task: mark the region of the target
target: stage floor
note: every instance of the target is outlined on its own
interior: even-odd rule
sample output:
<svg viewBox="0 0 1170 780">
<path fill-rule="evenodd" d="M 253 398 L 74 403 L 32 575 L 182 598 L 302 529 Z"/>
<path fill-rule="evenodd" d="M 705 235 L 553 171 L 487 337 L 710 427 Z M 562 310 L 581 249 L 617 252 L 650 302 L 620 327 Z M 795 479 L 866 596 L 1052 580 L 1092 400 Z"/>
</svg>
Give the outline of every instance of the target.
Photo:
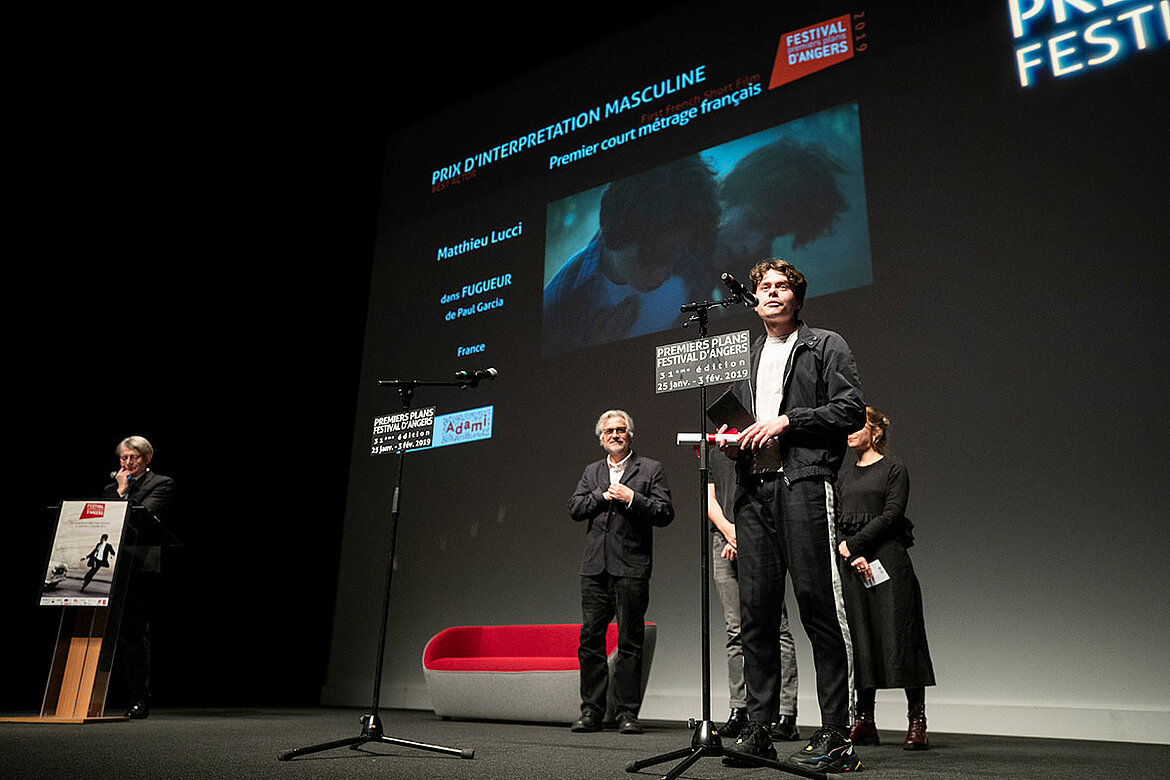
<svg viewBox="0 0 1170 780">
<path fill-rule="evenodd" d="M 649 722 L 644 736 L 625 736 L 609 730 L 593 734 L 572 734 L 566 726 L 445 720 L 430 712 L 387 710 L 380 713 L 386 736 L 475 752 L 471 759 L 399 746 L 367 744 L 359 749 L 344 747 L 282 761 L 277 758 L 287 750 L 361 735 L 363 710 L 326 708 L 300 709 L 161 708 L 143 721 L 81 725 L 0 723 L 0 776 L 22 780 L 63 778 L 96 773 L 117 778 L 369 778 L 415 780 L 473 778 L 492 780 L 659 777 L 675 765 L 672 761 L 627 774 L 628 763 L 689 747 L 692 733 L 685 723 Z M 867 774 L 891 780 L 1016 778 L 1032 780 L 1067 778 L 1165 777 L 1170 761 L 1170 746 L 931 733 L 931 751 L 908 753 L 899 747 L 904 731 L 882 731 L 884 745 L 859 749 Z M 703 758 L 682 776 L 689 779 L 796 777 L 772 768 L 737 769 L 722 766 L 718 758 Z M 782 758 L 803 743 L 776 743 Z M 802 723 L 802 735 L 810 736 L 812 729 Z"/>
</svg>

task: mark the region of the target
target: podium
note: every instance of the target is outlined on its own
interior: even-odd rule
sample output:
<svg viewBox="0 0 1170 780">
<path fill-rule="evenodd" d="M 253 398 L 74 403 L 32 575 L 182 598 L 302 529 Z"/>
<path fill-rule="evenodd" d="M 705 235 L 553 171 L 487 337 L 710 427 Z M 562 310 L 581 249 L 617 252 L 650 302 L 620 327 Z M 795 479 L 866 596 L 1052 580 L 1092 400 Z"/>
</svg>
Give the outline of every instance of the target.
<svg viewBox="0 0 1170 780">
<path fill-rule="evenodd" d="M 141 543 L 155 544 L 160 541 L 158 532 L 175 544 L 175 539 L 154 516 L 137 506 L 132 509 L 125 500 L 96 499 L 83 501 L 63 501 L 58 510 L 55 533 L 45 569 L 45 580 L 40 599 L 41 606 L 60 607 L 62 612 L 39 716 L 0 718 L 0 722 L 79 724 L 129 721 L 127 715 L 105 715 L 105 707 L 121 615 L 131 583 L 132 548 Z M 85 577 L 80 576 L 81 563 L 85 564 Z"/>
<path fill-rule="evenodd" d="M 117 637 L 117 620 L 110 621 L 109 607 L 78 606 L 64 607 L 40 714 L 34 717 L 4 718 L 4 722 L 31 722 L 77 724 L 127 721 L 127 715 L 108 716 L 104 713 L 106 697 Z"/>
</svg>

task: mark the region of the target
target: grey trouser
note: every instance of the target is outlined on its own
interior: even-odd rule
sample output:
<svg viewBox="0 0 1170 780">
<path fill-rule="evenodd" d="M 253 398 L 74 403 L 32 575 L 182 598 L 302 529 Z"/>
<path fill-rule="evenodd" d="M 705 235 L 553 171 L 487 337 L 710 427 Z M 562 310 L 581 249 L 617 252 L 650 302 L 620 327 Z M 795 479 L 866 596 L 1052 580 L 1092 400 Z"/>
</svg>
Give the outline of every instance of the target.
<svg viewBox="0 0 1170 780">
<path fill-rule="evenodd" d="M 725 543 L 724 537 L 717 530 L 711 534 L 713 559 L 712 568 L 716 589 L 722 604 L 727 637 L 726 645 L 728 662 L 729 706 L 733 708 L 743 708 L 747 706 L 743 653 L 740 632 L 740 608 L 737 563 L 720 557 Z M 795 716 L 797 711 L 798 678 L 795 645 L 789 626 L 785 603 L 780 601 L 780 689 L 778 715 Z"/>
</svg>

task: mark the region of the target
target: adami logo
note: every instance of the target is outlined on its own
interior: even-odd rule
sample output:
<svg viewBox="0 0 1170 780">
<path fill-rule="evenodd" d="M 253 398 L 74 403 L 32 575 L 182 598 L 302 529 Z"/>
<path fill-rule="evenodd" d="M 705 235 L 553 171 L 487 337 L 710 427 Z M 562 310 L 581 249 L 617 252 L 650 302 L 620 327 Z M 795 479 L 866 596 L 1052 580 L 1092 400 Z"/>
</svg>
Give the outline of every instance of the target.
<svg viewBox="0 0 1170 780">
<path fill-rule="evenodd" d="M 83 508 L 79 519 L 91 519 L 104 517 L 105 511 L 105 504 L 98 502 L 87 502 Z"/>
<path fill-rule="evenodd" d="M 788 32 L 781 36 L 769 85 L 769 90 L 795 80 L 853 57 L 854 51 L 850 14 L 846 14 L 808 27 Z M 861 20 L 861 30 L 865 26 Z"/>
</svg>

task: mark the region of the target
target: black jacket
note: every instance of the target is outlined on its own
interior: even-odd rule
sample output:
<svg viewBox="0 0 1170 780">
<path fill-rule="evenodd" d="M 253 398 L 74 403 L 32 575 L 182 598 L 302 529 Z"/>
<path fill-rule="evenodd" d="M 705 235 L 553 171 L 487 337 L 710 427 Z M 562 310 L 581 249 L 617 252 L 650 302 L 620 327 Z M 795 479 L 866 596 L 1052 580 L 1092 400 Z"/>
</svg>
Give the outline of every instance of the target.
<svg viewBox="0 0 1170 780">
<path fill-rule="evenodd" d="M 100 568 L 109 567 L 109 556 L 116 554 L 112 545 L 107 542 L 102 542 L 95 546 L 95 549 L 88 554 L 85 559 L 91 568 Z"/>
<path fill-rule="evenodd" d="M 143 475 L 133 481 L 125 498 L 132 506 L 141 506 L 160 519 L 165 520 L 172 509 L 174 493 L 174 478 L 161 475 L 148 469 Z M 104 488 L 102 497 L 116 499 L 121 498 L 117 492 L 117 483 L 111 483 Z"/>
<path fill-rule="evenodd" d="M 174 504 L 175 480 L 149 470 L 132 482 L 126 497 L 118 497 L 116 482 L 108 485 L 103 490 L 103 497 L 111 499 L 122 498 L 130 504 L 130 508 L 141 507 L 160 521 L 166 523 L 171 516 Z M 161 547 L 158 543 L 156 528 L 153 522 L 131 517 L 130 522 L 140 534 L 134 545 L 127 545 L 129 556 L 141 571 L 157 572 L 161 570 Z"/>
<path fill-rule="evenodd" d="M 791 426 L 779 439 L 780 455 L 784 479 L 788 483 L 812 477 L 836 478 L 844 457 L 847 436 L 865 425 L 865 404 L 854 359 L 846 341 L 835 332 L 810 327 L 800 321 L 797 338 L 784 373 L 784 393 L 780 409 L 775 410 L 773 416 L 788 414 Z M 751 412 L 755 412 L 756 378 L 765 335 L 752 342 L 750 377 L 737 383 L 733 391 L 742 404 Z M 740 479 L 750 472 L 750 458 L 739 457 Z"/>
<path fill-rule="evenodd" d="M 615 576 L 650 578 L 652 566 L 652 535 L 654 526 L 665 527 L 675 518 L 669 489 L 661 463 L 633 453 L 627 463 L 621 481 L 635 493 L 630 507 L 602 497 L 611 482 L 606 457 L 587 466 L 569 503 L 569 512 L 575 522 L 587 521 L 587 531 L 580 572 L 583 576 L 607 572 Z"/>
</svg>

